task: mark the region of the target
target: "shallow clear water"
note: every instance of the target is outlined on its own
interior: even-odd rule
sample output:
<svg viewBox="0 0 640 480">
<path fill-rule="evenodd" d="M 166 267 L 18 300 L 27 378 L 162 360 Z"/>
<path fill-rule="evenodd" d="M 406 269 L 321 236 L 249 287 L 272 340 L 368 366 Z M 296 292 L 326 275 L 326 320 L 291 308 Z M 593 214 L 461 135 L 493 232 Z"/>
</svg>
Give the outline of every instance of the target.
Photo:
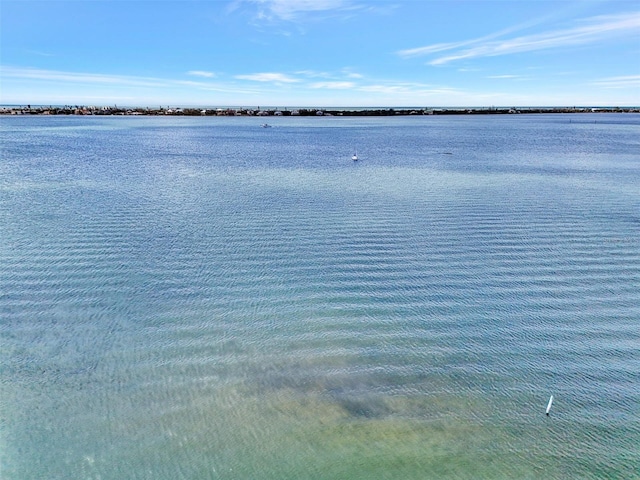
<svg viewBox="0 0 640 480">
<path fill-rule="evenodd" d="M 256 118 L 168 118 L 0 117 L 0 476 L 4 479 L 363 479 L 488 478 L 605 479 L 640 478 L 640 116 L 631 114 L 368 118 L 275 118 L 269 130 Z M 550 416 L 544 416 L 550 394 L 555 396 Z M 361 161 L 350 161 L 355 148 Z"/>
</svg>

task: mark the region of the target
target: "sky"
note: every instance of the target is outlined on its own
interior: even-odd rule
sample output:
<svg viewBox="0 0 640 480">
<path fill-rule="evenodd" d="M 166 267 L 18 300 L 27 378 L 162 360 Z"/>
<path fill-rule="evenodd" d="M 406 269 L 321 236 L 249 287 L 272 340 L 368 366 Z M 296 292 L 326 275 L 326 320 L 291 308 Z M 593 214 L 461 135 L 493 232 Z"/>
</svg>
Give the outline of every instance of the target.
<svg viewBox="0 0 640 480">
<path fill-rule="evenodd" d="M 640 106 L 640 0 L 259 0 L 43 0 L 0 0 L 0 104 L 129 106 L 346 107 L 626 106 Z"/>
</svg>

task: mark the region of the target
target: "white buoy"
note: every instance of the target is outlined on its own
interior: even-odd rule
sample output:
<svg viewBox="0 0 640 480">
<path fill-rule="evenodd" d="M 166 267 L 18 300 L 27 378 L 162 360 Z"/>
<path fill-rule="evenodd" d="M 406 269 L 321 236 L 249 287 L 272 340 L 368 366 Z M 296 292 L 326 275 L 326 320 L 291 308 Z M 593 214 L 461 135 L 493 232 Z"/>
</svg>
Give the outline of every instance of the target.
<svg viewBox="0 0 640 480">
<path fill-rule="evenodd" d="M 546 409 L 546 415 L 548 416 L 552 405 L 553 399 L 553 395 L 551 395 Z"/>
</svg>

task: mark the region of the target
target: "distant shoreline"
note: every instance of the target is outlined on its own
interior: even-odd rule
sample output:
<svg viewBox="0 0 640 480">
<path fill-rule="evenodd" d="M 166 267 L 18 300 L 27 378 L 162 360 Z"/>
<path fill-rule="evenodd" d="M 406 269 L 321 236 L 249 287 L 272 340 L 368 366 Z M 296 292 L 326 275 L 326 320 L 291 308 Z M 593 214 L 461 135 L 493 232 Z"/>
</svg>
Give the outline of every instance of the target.
<svg viewBox="0 0 640 480">
<path fill-rule="evenodd" d="M 466 108 L 360 108 L 356 109 L 324 108 L 304 108 L 288 109 L 268 108 L 264 109 L 254 108 L 159 108 L 136 107 L 138 108 L 79 106 L 32 106 L 28 105 L 0 107 L 0 115 L 62 115 L 149 116 L 251 116 L 264 117 L 277 116 L 379 116 L 454 115 L 519 114 L 588 113 L 640 113 L 640 107 L 513 107 L 509 108 L 501 107 Z"/>
</svg>

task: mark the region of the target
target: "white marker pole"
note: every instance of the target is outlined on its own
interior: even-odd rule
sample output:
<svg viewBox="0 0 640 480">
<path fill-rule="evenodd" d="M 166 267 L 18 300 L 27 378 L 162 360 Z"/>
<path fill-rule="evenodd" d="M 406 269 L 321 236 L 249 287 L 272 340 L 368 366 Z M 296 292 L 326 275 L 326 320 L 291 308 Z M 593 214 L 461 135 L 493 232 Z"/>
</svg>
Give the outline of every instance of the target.
<svg viewBox="0 0 640 480">
<path fill-rule="evenodd" d="M 553 395 L 551 395 L 551 396 L 548 403 L 546 410 L 546 415 L 549 416 L 549 413 L 552 405 L 553 399 Z"/>
</svg>

